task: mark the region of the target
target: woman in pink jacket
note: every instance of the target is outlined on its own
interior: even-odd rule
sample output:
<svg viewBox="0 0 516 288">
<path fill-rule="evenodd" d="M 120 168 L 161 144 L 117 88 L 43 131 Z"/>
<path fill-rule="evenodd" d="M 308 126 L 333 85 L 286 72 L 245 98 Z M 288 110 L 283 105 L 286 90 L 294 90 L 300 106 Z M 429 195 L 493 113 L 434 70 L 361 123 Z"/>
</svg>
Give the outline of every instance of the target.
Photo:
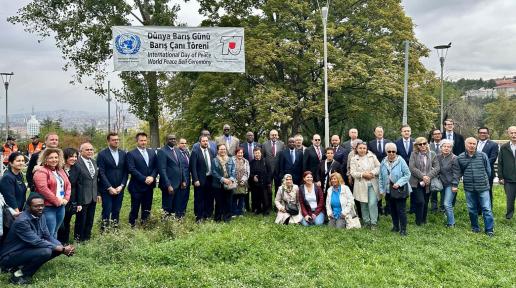
<svg viewBox="0 0 516 288">
<path fill-rule="evenodd" d="M 63 221 L 65 213 L 65 207 L 70 198 L 71 186 L 66 173 L 63 169 L 64 159 L 62 150 L 55 148 L 47 148 L 41 152 L 38 160 L 38 164 L 41 165 L 34 173 L 34 183 L 37 193 L 41 194 L 45 199 L 44 204 L 45 202 L 44 214 L 49 231 L 56 239 L 58 230 Z"/>
</svg>

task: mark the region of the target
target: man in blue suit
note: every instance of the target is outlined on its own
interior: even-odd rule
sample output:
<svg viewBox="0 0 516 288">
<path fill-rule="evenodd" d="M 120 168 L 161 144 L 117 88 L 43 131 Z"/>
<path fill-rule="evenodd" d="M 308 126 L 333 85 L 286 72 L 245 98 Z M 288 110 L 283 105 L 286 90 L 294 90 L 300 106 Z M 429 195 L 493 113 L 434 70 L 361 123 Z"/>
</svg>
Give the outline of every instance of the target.
<svg viewBox="0 0 516 288">
<path fill-rule="evenodd" d="M 181 151 L 177 148 L 175 148 L 176 142 L 176 136 L 172 134 L 166 136 L 166 144 L 157 152 L 158 162 L 158 169 L 160 177 L 159 186 L 162 192 L 162 208 L 165 213 L 165 217 L 170 217 L 175 211 L 174 207 L 175 197 L 175 192 L 179 190 L 183 178 L 183 174 L 181 164 Z"/>
<path fill-rule="evenodd" d="M 214 195 L 212 189 L 212 179 L 213 181 L 211 162 L 215 155 L 209 147 L 209 138 L 206 136 L 200 136 L 200 145 L 192 150 L 190 158 L 190 169 L 192 177 L 192 182 L 194 186 L 194 212 L 198 223 L 212 217 L 214 206 Z"/>
<path fill-rule="evenodd" d="M 99 190 L 102 200 L 102 222 L 101 230 L 103 230 L 110 225 L 111 221 L 114 229 L 118 228 L 120 210 L 121 210 L 123 198 L 123 194 L 128 178 L 128 173 L 126 159 L 127 153 L 119 148 L 120 139 L 117 133 L 111 131 L 107 137 L 108 147 L 98 153 L 97 164 L 99 171 Z"/>
<path fill-rule="evenodd" d="M 499 149 L 499 145 L 495 142 L 489 139 L 490 137 L 490 130 L 486 127 L 480 127 L 477 131 L 478 135 L 477 152 L 484 152 L 488 157 L 492 172 L 489 178 L 489 183 L 490 187 L 489 194 L 491 202 L 491 209 L 493 204 L 493 182 L 495 175 L 494 170 L 495 172 L 494 165 L 498 157 Z"/>
<path fill-rule="evenodd" d="M 303 167 L 303 151 L 296 149 L 295 143 L 295 139 L 292 137 L 288 139 L 287 149 L 282 150 L 279 156 L 279 175 L 282 180 L 285 174 L 291 174 L 294 184 L 300 185 L 302 181 Z"/>
<path fill-rule="evenodd" d="M 200 147 L 200 137 L 204 136 L 207 137 L 208 137 L 209 148 L 213 154 L 216 154 L 217 152 L 217 145 L 215 141 L 210 140 L 211 134 L 208 130 L 205 129 L 201 131 L 201 134 L 199 138 L 199 142 L 193 144 L 192 151 Z"/>
<path fill-rule="evenodd" d="M 131 210 L 129 214 L 129 224 L 134 228 L 136 223 L 135 222 L 138 217 L 139 210 L 141 209 L 141 223 L 144 224 L 150 215 L 152 207 L 153 190 L 156 185 L 156 178 L 158 173 L 157 164 L 157 157 L 154 150 L 146 148 L 147 144 L 147 134 L 143 132 L 138 132 L 135 138 L 137 142 L 137 148 L 134 149 L 127 153 L 127 164 L 131 179 L 128 186 L 128 189 L 131 196 Z"/>
<path fill-rule="evenodd" d="M 180 155 L 180 159 L 183 176 L 179 190 L 175 192 L 174 200 L 174 204 L 175 216 L 180 219 L 184 217 L 187 206 L 189 200 L 190 190 L 190 181 L 191 183 L 189 163 L 190 159 L 190 154 L 187 148 L 187 140 L 184 138 L 180 138 L 179 141 L 178 148 L 181 153 Z"/>
<path fill-rule="evenodd" d="M 254 161 L 254 148 L 257 147 L 262 148 L 261 144 L 253 140 L 255 139 L 254 134 L 251 130 L 246 133 L 246 141 L 240 144 L 240 145 L 244 150 L 244 158 L 246 158 L 250 164 L 253 159 Z M 250 193 L 246 193 L 244 197 L 245 207 L 246 211 L 251 211 L 250 205 L 249 196 Z"/>
<path fill-rule="evenodd" d="M 397 154 L 401 156 L 405 161 L 408 166 L 410 157 L 413 150 L 413 146 L 414 140 L 411 136 L 411 129 L 409 125 L 406 124 L 401 126 L 401 135 L 402 137 L 395 142 L 397 149 Z M 409 213 L 415 213 L 415 197 L 410 197 L 410 204 L 411 202 Z"/>
</svg>

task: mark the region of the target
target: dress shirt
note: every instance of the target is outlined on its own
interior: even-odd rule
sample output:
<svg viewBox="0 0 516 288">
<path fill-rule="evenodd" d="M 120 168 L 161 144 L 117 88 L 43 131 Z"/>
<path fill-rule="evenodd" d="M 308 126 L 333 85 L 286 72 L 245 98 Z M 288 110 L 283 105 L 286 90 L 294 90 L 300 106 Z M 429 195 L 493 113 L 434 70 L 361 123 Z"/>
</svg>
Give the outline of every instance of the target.
<svg viewBox="0 0 516 288">
<path fill-rule="evenodd" d="M 477 145 L 477 152 L 482 152 L 483 149 L 487 141 L 488 140 L 483 140 L 485 141 L 479 141 Z"/>
<path fill-rule="evenodd" d="M 118 149 L 114 149 L 114 150 L 109 147 L 109 150 L 115 162 L 116 166 L 118 166 L 119 160 L 119 155 L 118 151 L 119 151 Z"/>
<path fill-rule="evenodd" d="M 149 156 L 147 152 L 147 149 L 142 149 L 138 147 L 138 149 L 141 153 L 147 165 L 148 167 L 149 165 Z"/>
<path fill-rule="evenodd" d="M 211 161 L 209 153 L 208 148 L 201 148 L 202 152 L 203 152 L 203 156 L 205 160 L 206 166 L 207 164 L 207 169 L 206 176 L 210 176 L 211 174 Z"/>
</svg>

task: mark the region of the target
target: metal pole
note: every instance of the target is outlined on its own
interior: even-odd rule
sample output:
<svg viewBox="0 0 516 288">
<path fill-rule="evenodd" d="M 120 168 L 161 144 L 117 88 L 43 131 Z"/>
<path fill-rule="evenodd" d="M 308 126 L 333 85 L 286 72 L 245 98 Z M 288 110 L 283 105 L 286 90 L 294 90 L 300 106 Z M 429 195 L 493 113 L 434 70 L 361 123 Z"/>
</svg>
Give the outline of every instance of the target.
<svg viewBox="0 0 516 288">
<path fill-rule="evenodd" d="M 440 128 L 442 132 L 443 130 L 443 115 L 444 97 L 444 84 L 443 71 L 445 59 L 442 55 L 440 58 L 441 70 L 441 86 L 440 109 Z"/>
<path fill-rule="evenodd" d="M 7 82 L 4 82 L 5 87 L 6 103 L 6 113 L 5 117 L 6 135 L 6 142 L 9 134 L 9 130 L 8 113 L 8 90 L 9 82 L 5 81 Z"/>
<path fill-rule="evenodd" d="M 407 39 L 405 42 L 404 40 L 405 46 L 405 62 L 404 83 L 404 89 L 403 110 L 403 114 L 402 125 L 406 125 L 408 121 L 407 118 L 407 112 L 408 92 L 408 70 L 409 50 L 409 42 Z"/>
<path fill-rule="evenodd" d="M 108 81 L 107 101 L 108 103 L 108 119 L 107 123 L 108 125 L 108 130 L 107 128 L 108 135 L 111 131 L 111 125 L 110 121 L 111 119 L 110 104 L 111 100 L 110 93 L 110 81 Z"/>
<path fill-rule="evenodd" d="M 328 66 L 327 61 L 327 24 L 328 6 L 322 8 L 323 28 L 324 38 L 324 42 L 323 46 L 324 52 L 324 92 L 325 126 L 325 147 L 329 147 L 330 140 L 329 129 L 329 120 L 328 97 L 328 79 L 327 70 Z"/>
</svg>

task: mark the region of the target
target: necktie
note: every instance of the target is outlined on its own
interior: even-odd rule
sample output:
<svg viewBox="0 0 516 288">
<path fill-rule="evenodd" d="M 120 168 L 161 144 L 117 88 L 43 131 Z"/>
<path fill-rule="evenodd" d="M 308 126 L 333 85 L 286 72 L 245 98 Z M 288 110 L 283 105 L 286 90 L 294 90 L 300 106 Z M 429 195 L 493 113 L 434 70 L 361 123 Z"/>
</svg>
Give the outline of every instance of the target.
<svg viewBox="0 0 516 288">
<path fill-rule="evenodd" d="M 204 158 L 207 170 L 207 173 L 209 173 L 210 169 L 209 160 L 207 152 L 207 149 L 203 149 Z"/>
<path fill-rule="evenodd" d="M 295 160 L 295 152 L 294 151 L 296 150 L 290 150 L 292 163 L 294 164 Z"/>
<path fill-rule="evenodd" d="M 186 151 L 182 151 L 183 154 L 186 160 L 186 163 L 189 164 L 189 158 Z"/>
<path fill-rule="evenodd" d="M 143 157 L 147 165 L 148 167 L 149 165 L 149 157 L 146 149 L 145 148 L 142 152 Z"/>
<path fill-rule="evenodd" d="M 377 151 L 381 154 L 383 152 L 382 149 L 381 141 L 379 139 L 377 142 Z"/>
<path fill-rule="evenodd" d="M 405 148 L 407 155 L 409 151 L 409 143 L 411 142 L 408 141 L 403 142 L 405 143 Z"/>
<path fill-rule="evenodd" d="M 253 158 L 253 150 L 252 143 L 249 143 L 248 146 L 248 159 L 250 162 Z"/>
<path fill-rule="evenodd" d="M 273 141 L 272 144 L 272 152 L 274 158 L 276 155 L 276 150 L 275 141 Z"/>
<path fill-rule="evenodd" d="M 316 149 L 317 155 L 319 160 L 321 160 L 321 153 L 319 147 L 316 147 Z"/>
<path fill-rule="evenodd" d="M 435 148 L 436 154 L 439 154 L 440 150 L 440 145 L 436 143 L 435 144 Z"/>
<path fill-rule="evenodd" d="M 453 135 L 450 133 L 446 134 L 448 135 L 448 139 L 451 140 L 453 140 Z"/>
<path fill-rule="evenodd" d="M 93 165 L 90 159 L 87 160 L 88 165 L 88 169 L 91 177 L 93 178 L 95 174 L 95 170 Z"/>
<path fill-rule="evenodd" d="M 334 150 L 335 155 L 338 151 L 339 146 L 335 146 L 334 149 Z"/>
</svg>

